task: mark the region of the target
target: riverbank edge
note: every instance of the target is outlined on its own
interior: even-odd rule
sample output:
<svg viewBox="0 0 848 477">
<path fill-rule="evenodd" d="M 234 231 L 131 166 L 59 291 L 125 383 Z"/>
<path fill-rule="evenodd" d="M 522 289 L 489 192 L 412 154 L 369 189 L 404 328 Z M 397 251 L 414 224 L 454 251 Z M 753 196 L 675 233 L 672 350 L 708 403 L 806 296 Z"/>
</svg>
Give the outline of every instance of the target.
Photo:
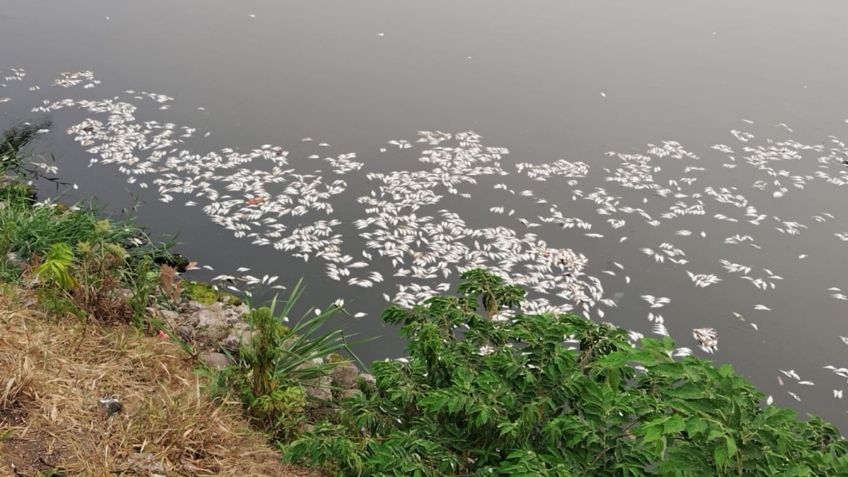
<svg viewBox="0 0 848 477">
<path fill-rule="evenodd" d="M 114 282 L 97 279 L 97 285 L 107 287 L 91 311 L 78 306 L 76 292 L 54 293 L 61 286 L 46 274 L 44 264 L 50 260 L 50 250 L 24 258 L 14 250 L 3 250 L 0 286 L 0 475 L 27 476 L 80 475 L 199 475 L 314 476 L 315 471 L 281 463 L 279 451 L 269 444 L 268 436 L 253 425 L 236 397 L 209 394 L 210 374 L 232 364 L 244 339 L 248 341 L 251 333 L 244 319 L 250 308 L 234 295 L 218 291 L 211 283 L 183 280 L 178 271 L 189 264 L 185 258 L 168 252 L 169 245 L 162 245 L 156 252 L 132 256 L 132 260 L 149 262 L 147 273 L 159 274 L 157 285 L 150 290 L 141 320 L 129 305 L 135 291 L 124 281 Z M 0 213 L 24 202 L 28 210 L 55 209 L 57 214 L 89 215 L 94 228 L 113 229 L 128 225 L 124 221 L 102 218 L 96 210 L 77 205 L 37 202 L 36 190 L 21 178 L 3 174 L 0 178 Z M 131 246 L 119 251 L 115 243 L 81 241 L 70 245 L 76 251 L 98 247 L 129 261 Z M 309 392 L 323 397 L 327 383 L 321 380 Z M 170 294 L 171 306 L 160 306 L 154 295 Z M 109 317 L 96 315 L 96 306 L 110 306 Z M 0 248 L 9 248 L 8 231 L 0 235 Z M 143 279 L 133 268 L 127 280 L 137 282 Z M 102 271 L 109 275 L 117 271 L 107 266 Z M 111 316 L 116 309 L 123 316 Z"/>
<path fill-rule="evenodd" d="M 356 412 L 362 409 L 346 407 L 347 402 L 366 401 L 373 397 L 376 402 L 394 399 L 391 394 L 405 392 L 401 387 L 392 387 L 385 372 L 376 379 L 369 374 L 363 374 L 351 360 L 336 352 L 306 356 L 292 372 L 299 380 L 282 383 L 268 382 L 271 392 L 257 393 L 256 388 L 245 389 L 256 383 L 257 366 L 245 366 L 246 361 L 261 364 L 261 343 L 274 337 L 284 347 L 294 346 L 301 338 L 316 338 L 307 334 L 302 336 L 285 326 L 279 318 L 288 316 L 287 312 L 276 313 L 274 306 L 251 308 L 234 295 L 222 292 L 209 284 L 182 280 L 177 270 L 178 265 L 165 257 L 141 253 L 132 257 L 133 263 L 146 263 L 148 268 L 133 268 L 128 280 L 134 283 L 132 289 L 111 284 L 107 298 L 126 301 L 128 307 L 117 307 L 127 313 L 122 320 L 100 316 L 75 301 L 80 298 L 73 293 L 59 296 L 78 308 L 63 308 L 56 301 L 55 289 L 75 289 L 80 285 L 72 282 L 80 277 L 66 276 L 45 265 L 54 262 L 60 263 L 62 248 L 51 245 L 39 254 L 34 254 L 26 260 L 19 256 L 13 256 L 5 251 L 1 259 L 20 268 L 20 282 L 4 284 L 4 295 L 25 297 L 16 301 L 18 308 L 5 311 L 4 316 L 12 316 L 5 322 L 10 323 L 20 315 L 28 315 L 22 329 L 32 328 L 32 319 L 44 319 L 46 324 L 69 318 L 77 312 L 84 311 L 85 317 L 77 316 L 79 326 L 70 328 L 49 328 L 48 336 L 66 336 L 66 342 L 80 342 L 90 334 L 100 337 L 119 331 L 122 343 L 152 343 L 182 350 L 183 370 L 191 371 L 194 366 L 201 365 L 202 379 L 194 382 L 199 400 L 202 388 L 217 398 L 217 406 L 241 404 L 241 410 L 249 423 L 265 431 L 264 436 L 299 462 L 305 461 L 324 469 L 335 471 L 346 468 L 344 474 L 353 475 L 345 462 L 332 462 L 350 456 L 324 455 L 325 460 L 305 459 L 303 453 L 318 455 L 328 430 L 342 430 L 333 414 L 337 412 Z M 78 241 L 71 249 L 82 256 L 76 267 L 85 271 L 87 259 L 108 271 L 123 267 L 138 245 L 122 248 L 107 239 Z M 478 285 L 471 281 L 472 291 L 484 293 L 483 301 L 486 321 L 480 322 L 479 317 L 469 319 L 480 324 L 487 322 L 504 306 L 515 306 L 523 296 L 523 290 L 503 284 L 500 279 L 480 271 L 477 275 Z M 92 210 L 83 210 L 55 204 L 37 204 L 32 191 L 23 183 L 9 180 L 1 190 L 0 203 L 8 207 L 14 201 L 24 201 L 34 211 L 45 208 L 54 209 L 60 214 L 97 214 Z M 141 470 L 149 475 L 168 475 L 168 469 L 185 464 L 146 450 L 146 440 L 129 446 L 133 451 L 122 457 L 136 465 L 134 472 Z M 100 421 L 90 421 L 108 424 L 130 418 L 128 410 L 134 407 L 114 397 L 121 392 L 113 392 L 88 403 L 87 415 L 90 420 L 94 408 L 100 413 Z M 384 368 L 401 366 L 394 371 L 415 373 L 421 371 L 406 365 L 410 361 L 423 365 L 420 344 L 413 339 L 410 360 L 383 364 Z M 600 332 L 614 334 L 616 346 L 626 346 L 625 332 L 612 326 L 595 324 L 579 318 L 592 334 Z M 119 222 L 99 218 L 91 226 L 105 235 L 113 238 L 115 230 L 125 226 Z M 493 283 L 507 292 L 486 306 L 485 290 Z M 16 390 L 15 395 L 28 399 L 26 387 L 15 385 L 27 380 L 13 377 L 5 386 Z M 140 318 L 131 312 L 139 312 L 138 307 L 129 306 L 129 302 L 139 297 L 139 290 L 147 290 Z M 693 432 L 685 422 L 678 429 L 679 415 L 674 426 L 661 426 L 665 433 Z M 40 460 L 35 463 L 43 468 L 38 471 L 61 472 L 63 465 Z M 156 275 L 155 288 L 137 287 L 144 273 Z M 722 378 L 738 379 L 727 367 L 717 370 L 710 365 L 710 372 Z M 426 388 L 433 389 L 432 377 L 426 372 L 418 377 Z M 396 318 L 396 323 L 408 326 L 421 318 Z M 50 408 L 45 414 L 48 420 L 60 413 Z M 16 442 L 16 436 L 11 432 L 3 441 Z M 162 302 L 148 303 L 153 296 L 169 304 L 161 307 Z M 184 437 L 196 432 L 192 426 L 183 431 Z M 385 317 L 390 323 L 392 313 L 405 313 L 395 308 Z M 275 400 L 270 413 L 266 407 L 267 399 Z M 478 353 L 484 357 L 493 351 L 481 348 Z M 353 441 L 350 435 L 328 437 Z M 371 440 L 367 430 L 363 435 L 354 439 Z M 836 458 L 844 463 L 846 456 L 840 451 Z M 18 362 L 16 369 L 25 370 L 27 364 Z M 466 466 L 474 463 L 473 459 L 456 465 Z M 814 421 L 815 426 L 829 426 L 821 421 Z M 296 291 L 287 301 L 296 302 Z M 265 444 L 258 444 L 262 452 L 268 450 Z M 114 340 L 105 350 L 117 346 Z M 4 396 L 4 405 L 13 402 Z M 621 378 L 616 378 L 616 388 L 621 384 Z M 627 440 L 635 439 L 637 435 L 627 435 Z M 833 437 L 828 427 L 824 434 Z M 528 465 L 523 460 L 514 465 Z M 715 461 L 720 462 L 720 454 L 716 454 Z M 733 452 L 740 452 L 734 443 Z M 169 365 L 162 363 L 167 373 Z M 378 453 L 369 458 L 381 458 Z M 292 447 L 287 442 L 295 441 Z M 375 387 L 377 380 L 383 381 Z M 63 400 L 61 396 L 52 400 Z"/>
</svg>

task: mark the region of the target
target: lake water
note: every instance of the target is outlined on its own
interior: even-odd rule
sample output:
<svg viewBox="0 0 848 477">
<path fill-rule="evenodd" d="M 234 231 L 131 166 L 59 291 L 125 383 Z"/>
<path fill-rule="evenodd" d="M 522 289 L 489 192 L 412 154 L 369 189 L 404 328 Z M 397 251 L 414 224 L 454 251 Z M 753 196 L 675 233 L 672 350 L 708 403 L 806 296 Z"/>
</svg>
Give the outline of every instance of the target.
<svg viewBox="0 0 848 477">
<path fill-rule="evenodd" d="M 667 333 L 687 352 L 732 364 L 780 404 L 821 415 L 848 430 L 844 399 L 848 362 L 847 277 L 848 221 L 843 210 L 848 186 L 848 116 L 846 3 L 837 1 L 558 2 L 452 1 L 148 1 L 141 2 L 28 0 L 0 2 L 0 127 L 48 116 L 54 124 L 33 147 L 55 154 L 60 177 L 79 186 L 63 193 L 63 200 L 94 196 L 114 212 L 140 199 L 139 220 L 156 233 L 178 233 L 182 251 L 207 267 L 187 274 L 204 280 L 220 275 L 276 275 L 285 286 L 304 276 L 308 289 L 303 302 L 323 307 L 340 297 L 352 316 L 340 318 L 339 325 L 364 337 L 384 337 L 357 350 L 363 359 L 401 356 L 404 344 L 377 317 L 388 301 L 408 302 L 455 284 L 459 271 L 474 264 L 487 265 L 532 288 L 530 309 L 573 309 L 651 337 Z M 708 355 L 693 337 L 693 329 L 715 329 L 718 350 Z"/>
</svg>

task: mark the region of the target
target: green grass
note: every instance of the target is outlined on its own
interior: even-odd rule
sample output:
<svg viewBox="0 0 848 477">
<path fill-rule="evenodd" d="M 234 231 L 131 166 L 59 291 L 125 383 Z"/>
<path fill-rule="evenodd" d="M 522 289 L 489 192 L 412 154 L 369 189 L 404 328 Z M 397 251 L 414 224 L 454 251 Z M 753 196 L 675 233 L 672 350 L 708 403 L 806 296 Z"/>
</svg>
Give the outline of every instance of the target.
<svg viewBox="0 0 848 477">
<path fill-rule="evenodd" d="M 13 254 L 20 260 L 27 262 L 35 256 L 44 255 L 55 244 L 66 244 L 75 250 L 79 244 L 102 242 L 120 245 L 127 250 L 131 261 L 147 257 L 155 259 L 169 257 L 172 243 L 157 243 L 152 241 L 142 229 L 135 225 L 132 220 L 110 220 L 101 218 L 100 210 L 89 204 L 81 204 L 71 207 L 55 204 L 33 204 L 33 190 L 19 182 L 10 182 L 0 187 L 0 276 L 9 277 L 17 268 L 9 262 L 9 253 Z"/>
</svg>

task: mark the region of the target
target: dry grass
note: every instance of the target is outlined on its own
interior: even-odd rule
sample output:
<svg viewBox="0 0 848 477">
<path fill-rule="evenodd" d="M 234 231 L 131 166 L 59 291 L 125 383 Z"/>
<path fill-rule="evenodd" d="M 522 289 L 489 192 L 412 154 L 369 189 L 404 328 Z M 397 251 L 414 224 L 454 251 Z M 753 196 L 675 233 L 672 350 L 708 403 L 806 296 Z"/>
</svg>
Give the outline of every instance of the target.
<svg viewBox="0 0 848 477">
<path fill-rule="evenodd" d="M 45 475 L 84 475 L 88 476 L 151 475 L 151 469 L 164 465 L 165 475 L 306 476 L 313 473 L 280 465 L 278 453 L 265 445 L 262 437 L 249 431 L 236 404 L 215 405 L 205 396 L 186 356 L 178 347 L 162 339 L 144 336 L 132 328 L 124 326 L 108 327 L 90 323 L 86 327 L 75 321 L 52 322 L 21 303 L 31 299 L 17 289 L 0 287 L 0 470 L 0 475 L 30 476 Z M 113 396 L 123 402 L 124 410 L 107 419 L 98 407 L 98 399 Z"/>
</svg>

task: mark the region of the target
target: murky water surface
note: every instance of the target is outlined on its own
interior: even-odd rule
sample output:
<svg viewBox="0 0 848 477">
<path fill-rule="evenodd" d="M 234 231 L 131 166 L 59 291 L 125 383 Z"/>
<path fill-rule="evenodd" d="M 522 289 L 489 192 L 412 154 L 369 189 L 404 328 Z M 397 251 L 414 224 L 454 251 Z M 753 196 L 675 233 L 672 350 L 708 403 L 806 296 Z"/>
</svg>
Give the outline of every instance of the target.
<svg viewBox="0 0 848 477">
<path fill-rule="evenodd" d="M 400 355 L 403 346 L 393 329 L 382 326 L 377 313 L 390 301 L 409 303 L 455 286 L 457 274 L 471 266 L 487 266 L 532 289 L 529 310 L 574 310 L 648 336 L 671 335 L 679 345 L 678 354 L 692 353 L 732 364 L 783 405 L 819 414 L 848 430 L 842 393 L 848 376 L 848 277 L 848 219 L 845 208 L 848 180 L 848 70 L 845 2 L 690 2 L 300 1 L 33 1 L 0 3 L 0 126 L 48 117 L 54 122 L 34 147 L 55 153 L 58 175 L 79 187 L 63 192 L 65 201 L 94 195 L 114 212 L 140 199 L 139 219 L 158 233 L 178 232 L 184 250 L 202 265 L 191 277 L 249 276 L 287 286 L 302 275 L 310 287 L 304 301 L 323 306 L 340 297 L 352 316 L 340 320 L 348 330 L 384 338 L 358 350 L 365 360 Z"/>
</svg>

